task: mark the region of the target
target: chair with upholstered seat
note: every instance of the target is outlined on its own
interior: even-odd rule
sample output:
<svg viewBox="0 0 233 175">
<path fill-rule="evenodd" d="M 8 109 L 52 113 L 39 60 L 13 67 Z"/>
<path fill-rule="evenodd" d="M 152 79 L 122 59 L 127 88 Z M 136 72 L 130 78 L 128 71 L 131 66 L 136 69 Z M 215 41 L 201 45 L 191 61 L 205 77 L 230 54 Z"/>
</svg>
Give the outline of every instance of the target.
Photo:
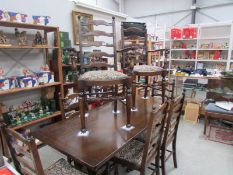
<svg viewBox="0 0 233 175">
<path fill-rule="evenodd" d="M 79 115 L 79 94 L 77 93 L 73 93 L 71 94 L 67 94 L 65 98 L 62 98 L 60 95 L 59 101 L 61 108 L 62 115 L 63 119 L 65 119 L 75 117 Z"/>
<path fill-rule="evenodd" d="M 27 138 L 25 138 L 17 132 L 12 129 L 8 128 L 7 129 L 5 125 L 1 125 L 1 131 L 6 139 L 11 155 L 13 162 L 15 167 L 18 172 L 24 175 L 30 175 L 34 174 L 41 175 L 87 175 L 87 174 L 80 171 L 71 166 L 66 160 L 62 158 L 60 159 L 45 170 L 43 169 L 40 158 L 34 138 L 30 136 Z M 24 147 L 26 146 L 27 148 Z"/>
<path fill-rule="evenodd" d="M 153 111 L 149 120 L 147 124 L 146 130 L 147 130 L 146 142 L 145 143 L 135 140 L 133 140 L 117 154 L 114 160 L 117 163 L 127 166 L 128 169 L 137 170 L 140 172 L 140 175 L 145 175 L 146 168 L 151 162 L 155 162 L 157 169 L 153 170 L 153 173 L 156 172 L 156 175 L 160 174 L 159 173 L 160 148 L 161 142 L 162 137 L 164 129 L 164 125 L 166 116 L 168 103 L 166 101 L 160 108 L 156 110 L 156 106 L 154 105 L 153 107 Z M 117 173 L 119 171 L 116 171 L 116 175 Z"/>
<path fill-rule="evenodd" d="M 165 175 L 166 173 L 165 167 L 165 163 L 172 155 L 173 157 L 174 167 L 177 168 L 176 148 L 176 144 L 177 134 L 179 123 L 182 112 L 182 111 L 185 95 L 184 91 L 183 94 L 172 100 L 170 104 L 169 103 L 168 114 L 165 124 L 165 129 L 163 138 L 162 142 L 161 151 L 161 163 L 162 175 Z M 168 148 L 171 144 L 172 146 L 172 150 L 168 150 Z M 168 153 L 168 155 L 165 154 Z"/>
<path fill-rule="evenodd" d="M 79 30 L 79 43 L 81 63 L 81 73 L 80 77 L 76 81 L 78 93 L 81 93 L 80 98 L 81 132 L 85 134 L 87 130 L 86 127 L 85 120 L 84 116 L 85 112 L 84 104 L 91 102 L 114 101 L 114 107 L 113 111 L 114 115 L 118 113 L 117 106 L 117 100 L 124 99 L 126 98 L 127 118 L 127 128 L 131 127 L 130 123 L 131 93 L 131 78 L 121 72 L 117 72 L 116 42 L 115 27 L 115 17 L 112 17 L 112 21 L 111 23 L 101 20 L 96 20 L 82 21 L 79 15 L 78 22 L 79 28 L 82 29 L 83 27 L 91 25 L 96 26 L 104 26 L 109 29 L 110 26 L 112 33 L 108 33 L 104 31 L 95 30 L 88 32 L 83 31 Z M 111 47 L 113 52 L 112 54 L 101 51 L 97 51 L 84 55 L 84 48 L 93 46 L 94 47 Z M 107 37 L 112 39 L 112 43 L 105 43 L 109 40 L 101 41 L 88 42 L 84 41 L 84 37 L 89 37 L 91 36 L 100 37 L 98 36 Z M 123 92 L 119 92 L 119 86 L 123 86 Z M 86 59 L 89 59 L 91 62 L 87 63 Z"/>
<path fill-rule="evenodd" d="M 152 96 L 155 96 L 155 91 L 158 85 L 158 81 L 162 81 L 163 86 L 167 72 L 163 68 L 151 65 L 147 59 L 148 55 L 147 42 L 147 31 L 145 23 L 123 22 L 122 25 L 122 49 L 117 52 L 121 53 L 122 61 L 121 67 L 122 65 L 123 72 L 133 77 L 134 81 L 133 83 L 132 96 L 132 110 L 137 111 L 135 102 L 136 94 L 136 88 L 140 87 L 144 89 L 144 99 L 147 99 L 148 93 L 148 88 L 152 88 Z M 151 84 L 149 81 L 149 77 L 153 77 L 153 81 Z M 164 94 L 162 94 L 162 102 L 164 102 Z M 162 86 L 162 92 L 164 92 L 164 87 Z"/>
<path fill-rule="evenodd" d="M 157 92 L 151 92 L 155 94 L 152 96 L 156 97 L 157 96 L 162 98 L 161 101 L 162 103 L 167 100 L 172 100 L 174 99 L 174 95 L 175 83 L 174 81 L 171 82 L 167 81 L 163 81 L 165 82 L 159 81 L 161 82 L 157 82 L 156 86 L 153 90 Z M 144 142 L 146 141 L 146 131 L 142 132 L 139 136 L 138 135 L 135 139 L 139 141 Z M 164 83 L 163 85 L 161 84 Z"/>
</svg>

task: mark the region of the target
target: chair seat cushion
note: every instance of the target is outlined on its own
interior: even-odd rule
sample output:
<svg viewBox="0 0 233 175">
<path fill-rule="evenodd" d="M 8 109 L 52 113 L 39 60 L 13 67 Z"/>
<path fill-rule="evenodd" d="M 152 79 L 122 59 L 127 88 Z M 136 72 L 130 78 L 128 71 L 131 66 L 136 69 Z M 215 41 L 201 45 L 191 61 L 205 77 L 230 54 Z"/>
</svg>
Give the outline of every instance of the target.
<svg viewBox="0 0 233 175">
<path fill-rule="evenodd" d="M 145 65 L 138 65 L 134 66 L 134 67 L 133 71 L 138 72 L 153 72 L 162 71 L 163 69 L 163 68 L 155 66 Z"/>
<path fill-rule="evenodd" d="M 80 171 L 71 166 L 65 159 L 62 158 L 60 159 L 55 163 L 45 170 L 45 174 L 48 175 L 87 175 L 87 174 Z"/>
<path fill-rule="evenodd" d="M 132 141 L 116 155 L 116 159 L 119 159 L 121 161 L 125 161 L 133 164 L 140 167 L 141 163 L 143 157 L 143 153 L 144 143 L 141 142 L 137 140 L 134 140 Z"/>
<path fill-rule="evenodd" d="M 143 132 L 139 135 L 136 137 L 136 140 L 140 141 L 145 143 L 146 139 L 146 131 Z"/>
<path fill-rule="evenodd" d="M 84 73 L 84 74 L 80 76 L 79 80 L 96 81 L 105 81 L 118 80 L 123 79 L 128 77 L 128 76 L 120 72 L 107 70 L 99 70 L 95 71 L 89 71 Z"/>
</svg>

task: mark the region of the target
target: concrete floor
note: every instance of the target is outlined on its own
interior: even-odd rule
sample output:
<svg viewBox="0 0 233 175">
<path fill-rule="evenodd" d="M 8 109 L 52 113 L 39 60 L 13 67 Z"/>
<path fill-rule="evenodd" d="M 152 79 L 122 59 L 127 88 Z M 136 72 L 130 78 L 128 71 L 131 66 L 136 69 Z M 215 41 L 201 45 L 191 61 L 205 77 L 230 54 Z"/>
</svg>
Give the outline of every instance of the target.
<svg viewBox="0 0 233 175">
<path fill-rule="evenodd" d="M 168 161 L 166 165 L 167 169 L 167 174 L 170 175 L 233 175 L 233 146 L 231 146 L 211 141 L 206 140 L 202 137 L 203 127 L 203 122 L 195 125 L 182 121 L 180 123 L 177 142 L 177 151 L 178 167 L 177 169 L 173 168 L 172 158 Z M 47 146 L 39 150 L 44 169 L 60 158 L 65 156 L 50 147 Z M 138 175 L 139 173 L 135 171 L 129 172 L 131 173 L 126 173 L 124 169 L 120 167 L 120 174 L 125 175 L 123 174 L 132 175 Z M 151 174 L 151 172 L 148 168 L 147 175 Z"/>
</svg>

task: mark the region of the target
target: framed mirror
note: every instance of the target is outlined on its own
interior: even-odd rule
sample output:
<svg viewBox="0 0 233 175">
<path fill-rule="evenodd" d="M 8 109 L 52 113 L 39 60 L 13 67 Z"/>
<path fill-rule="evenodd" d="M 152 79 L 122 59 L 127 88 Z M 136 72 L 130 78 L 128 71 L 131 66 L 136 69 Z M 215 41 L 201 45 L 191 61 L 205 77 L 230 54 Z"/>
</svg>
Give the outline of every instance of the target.
<svg viewBox="0 0 233 175">
<path fill-rule="evenodd" d="M 72 11 L 72 19 L 73 29 L 74 43 L 75 45 L 79 45 L 79 38 L 78 31 L 79 33 L 78 19 L 79 14 L 81 17 L 81 22 L 86 23 L 90 20 L 93 20 L 93 15 L 80 12 L 74 11 Z M 93 25 L 88 25 L 86 26 L 82 26 L 81 31 L 85 33 L 92 31 L 93 31 Z M 83 43 L 89 43 L 94 41 L 94 36 L 86 36 L 88 37 L 83 37 Z"/>
</svg>

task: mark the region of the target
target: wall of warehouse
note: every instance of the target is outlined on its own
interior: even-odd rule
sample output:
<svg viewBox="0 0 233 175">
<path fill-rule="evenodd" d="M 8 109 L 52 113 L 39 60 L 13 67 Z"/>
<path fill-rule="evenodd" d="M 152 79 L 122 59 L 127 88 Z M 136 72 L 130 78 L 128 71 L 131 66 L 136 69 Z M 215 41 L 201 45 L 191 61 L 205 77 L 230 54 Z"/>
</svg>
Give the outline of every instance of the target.
<svg viewBox="0 0 233 175">
<path fill-rule="evenodd" d="M 132 17 L 136 17 L 147 22 L 153 23 L 157 20 L 158 24 L 165 24 L 169 27 L 174 25 L 181 26 L 191 23 L 191 10 L 189 10 L 192 4 L 192 0 L 162 0 L 164 1 L 158 0 L 125 0 L 124 9 L 125 7 L 125 13 Z M 210 6 L 218 4 L 229 4 L 220 6 L 212 8 L 206 8 L 198 10 L 196 17 L 196 23 L 204 23 L 220 21 L 226 21 L 233 20 L 233 0 L 197 0 L 197 7 L 203 7 Z M 186 9 L 188 11 L 182 11 Z M 168 13 L 173 12 L 175 13 Z"/>
<path fill-rule="evenodd" d="M 49 16 L 51 17 L 51 21 L 49 25 L 59 26 L 60 30 L 70 32 L 70 37 L 73 42 L 72 20 L 71 17 L 71 11 L 74 10 L 83 10 L 81 9 L 77 9 L 74 4 L 74 3 L 68 0 L 42 0 L 38 1 L 26 0 L 1 0 L 1 5 L 0 9 L 2 10 L 15 12 L 28 14 L 29 16 L 28 21 L 32 23 L 32 15 L 36 15 Z M 104 8 L 117 11 L 118 9 L 118 5 L 112 0 L 79 0 L 82 2 L 93 5 L 97 5 L 96 4 Z"/>
</svg>

